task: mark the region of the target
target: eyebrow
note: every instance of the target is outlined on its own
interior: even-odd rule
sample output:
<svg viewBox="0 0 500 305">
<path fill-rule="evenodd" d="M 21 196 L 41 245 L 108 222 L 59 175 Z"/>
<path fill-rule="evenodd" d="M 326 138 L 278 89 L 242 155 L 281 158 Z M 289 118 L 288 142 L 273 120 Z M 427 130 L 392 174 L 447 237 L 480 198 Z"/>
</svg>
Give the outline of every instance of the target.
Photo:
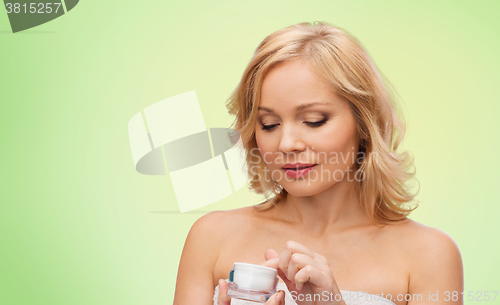
<svg viewBox="0 0 500 305">
<path fill-rule="evenodd" d="M 312 103 L 300 105 L 297 107 L 296 108 L 296 112 L 301 111 L 307 108 L 317 105 L 329 105 L 332 103 L 319 102 L 316 102 Z M 267 112 L 273 113 L 274 111 L 273 109 L 264 107 L 258 107 L 258 110 L 263 110 Z"/>
</svg>

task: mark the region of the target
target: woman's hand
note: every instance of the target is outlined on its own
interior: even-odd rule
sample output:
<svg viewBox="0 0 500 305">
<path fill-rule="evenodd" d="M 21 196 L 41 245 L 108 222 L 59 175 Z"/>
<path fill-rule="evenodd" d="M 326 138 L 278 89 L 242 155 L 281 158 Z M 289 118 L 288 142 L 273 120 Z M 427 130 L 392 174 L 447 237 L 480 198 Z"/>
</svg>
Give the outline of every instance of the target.
<svg viewBox="0 0 500 305">
<path fill-rule="evenodd" d="M 284 249 L 281 254 L 272 249 L 268 249 L 265 254 L 266 261 L 262 265 L 277 269 L 279 276 L 285 283 L 296 303 L 300 305 L 346 305 L 340 296 L 342 296 L 333 276 L 327 259 L 323 256 L 309 249 L 305 246 L 297 242 L 292 241 L 288 241 Z"/>
<path fill-rule="evenodd" d="M 231 298 L 227 296 L 228 284 L 225 280 L 221 279 L 219 281 L 219 293 L 217 303 L 217 305 L 230 305 L 231 303 Z M 273 294 L 268 300 L 265 304 L 266 305 L 285 305 L 285 294 L 283 290 L 280 290 Z"/>
</svg>

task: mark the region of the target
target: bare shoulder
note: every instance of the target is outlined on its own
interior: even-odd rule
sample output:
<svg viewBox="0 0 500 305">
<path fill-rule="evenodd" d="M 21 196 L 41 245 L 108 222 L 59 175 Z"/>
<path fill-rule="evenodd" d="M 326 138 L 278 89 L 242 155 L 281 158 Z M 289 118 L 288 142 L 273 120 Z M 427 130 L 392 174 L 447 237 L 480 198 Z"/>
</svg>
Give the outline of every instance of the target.
<svg viewBox="0 0 500 305">
<path fill-rule="evenodd" d="M 187 236 L 184 247 L 181 259 L 181 266 L 184 261 L 188 261 L 187 266 L 193 266 L 194 260 L 202 270 L 206 270 L 212 272 L 221 248 L 223 247 L 224 243 L 227 239 L 228 228 L 231 228 L 235 213 L 232 211 L 221 211 L 213 211 L 206 214 L 197 219 L 191 227 Z"/>
<path fill-rule="evenodd" d="M 214 289 L 214 268 L 224 243 L 228 240 L 227 235 L 228 231 L 237 224 L 239 220 L 243 219 L 247 213 L 248 209 L 239 209 L 227 211 L 214 211 L 204 215 L 195 221 L 190 230 L 186 239 L 179 264 L 174 299 L 174 304 L 202 304 L 199 300 L 206 300 L 205 304 L 212 304 L 212 300 Z M 197 285 L 193 286 L 192 281 L 193 277 L 198 280 Z"/>
<path fill-rule="evenodd" d="M 458 246 L 454 239 L 450 235 L 443 231 L 429 226 L 424 225 L 413 220 L 410 219 L 405 223 L 398 225 L 394 230 L 398 236 L 398 239 L 410 253 L 414 253 L 416 257 L 421 257 L 427 253 L 440 254 L 460 254 Z"/>
<path fill-rule="evenodd" d="M 205 267 L 213 271 L 217 262 L 218 258 L 220 254 L 234 238 L 228 238 L 229 232 L 233 237 L 239 235 L 247 233 L 244 229 L 254 226 L 252 214 L 252 207 L 246 207 L 232 210 L 223 210 L 213 211 L 206 214 L 197 219 L 189 231 L 186 241 L 186 247 L 185 251 L 187 255 L 194 253 L 199 253 L 194 255 L 202 255 L 202 259 L 205 263 Z"/>
<path fill-rule="evenodd" d="M 210 240 L 212 245 L 220 247 L 222 242 L 227 239 L 227 228 L 235 228 L 236 225 L 240 225 L 244 222 L 247 222 L 252 216 L 253 207 L 246 207 L 230 210 L 219 210 L 210 212 L 200 217 L 193 225 L 189 234 L 199 236 L 210 236 Z"/>
<path fill-rule="evenodd" d="M 398 239 L 401 243 L 404 252 L 407 254 L 409 266 L 409 293 L 427 293 L 430 291 L 440 291 L 440 293 L 458 291 L 459 294 L 463 289 L 463 266 L 461 254 L 458 246 L 454 239 L 448 234 L 442 230 L 424 225 L 410 219 L 409 221 L 398 226 Z"/>
<path fill-rule="evenodd" d="M 237 222 L 249 217 L 253 215 L 253 207 L 244 207 L 230 210 L 219 210 L 210 212 L 204 215 L 197 220 L 193 226 L 198 226 L 206 228 L 217 227 L 223 224 L 228 224 L 232 222 Z"/>
</svg>

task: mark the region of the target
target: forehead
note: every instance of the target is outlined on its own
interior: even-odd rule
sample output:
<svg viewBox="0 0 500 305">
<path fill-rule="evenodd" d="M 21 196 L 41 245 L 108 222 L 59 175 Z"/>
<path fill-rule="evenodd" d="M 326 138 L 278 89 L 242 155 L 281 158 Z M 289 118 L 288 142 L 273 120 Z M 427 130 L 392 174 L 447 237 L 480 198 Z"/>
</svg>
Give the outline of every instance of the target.
<svg viewBox="0 0 500 305">
<path fill-rule="evenodd" d="M 315 72 L 311 66 L 305 61 L 298 59 L 294 59 L 280 64 L 270 69 L 265 76 L 261 87 L 260 102 L 260 108 L 295 108 L 305 103 L 311 103 L 334 104 L 340 102 L 339 96 L 335 94 L 333 86 Z"/>
</svg>

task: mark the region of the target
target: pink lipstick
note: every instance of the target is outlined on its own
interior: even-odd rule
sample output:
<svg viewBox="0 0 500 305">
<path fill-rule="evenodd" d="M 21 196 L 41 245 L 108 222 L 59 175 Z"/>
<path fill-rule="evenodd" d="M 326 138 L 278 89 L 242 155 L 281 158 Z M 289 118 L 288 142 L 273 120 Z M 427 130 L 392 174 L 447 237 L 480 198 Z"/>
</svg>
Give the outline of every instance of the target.
<svg viewBox="0 0 500 305">
<path fill-rule="evenodd" d="M 294 178 L 298 178 L 307 175 L 307 173 L 311 171 L 318 164 L 316 164 L 294 163 L 296 164 L 285 164 L 282 168 L 289 177 Z"/>
</svg>

